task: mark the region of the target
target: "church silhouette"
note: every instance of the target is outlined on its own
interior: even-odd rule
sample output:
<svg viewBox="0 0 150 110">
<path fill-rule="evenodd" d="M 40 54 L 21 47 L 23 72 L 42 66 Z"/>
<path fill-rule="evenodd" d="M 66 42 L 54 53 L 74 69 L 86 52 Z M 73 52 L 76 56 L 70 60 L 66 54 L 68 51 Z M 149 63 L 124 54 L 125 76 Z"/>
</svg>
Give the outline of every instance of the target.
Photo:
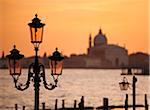
<svg viewBox="0 0 150 110">
<path fill-rule="evenodd" d="M 81 67 L 90 68 L 119 68 L 123 66 L 127 66 L 129 61 L 128 56 L 128 50 L 124 47 L 119 46 L 114 44 L 108 44 L 108 40 L 105 34 L 104 35 L 101 29 L 100 29 L 97 35 L 96 34 L 92 43 L 92 37 L 90 33 L 89 38 L 89 46 L 87 50 L 87 54 L 82 54 L 78 55 L 72 54 L 69 59 L 68 57 L 65 61 L 65 66 L 83 68 Z"/>
</svg>

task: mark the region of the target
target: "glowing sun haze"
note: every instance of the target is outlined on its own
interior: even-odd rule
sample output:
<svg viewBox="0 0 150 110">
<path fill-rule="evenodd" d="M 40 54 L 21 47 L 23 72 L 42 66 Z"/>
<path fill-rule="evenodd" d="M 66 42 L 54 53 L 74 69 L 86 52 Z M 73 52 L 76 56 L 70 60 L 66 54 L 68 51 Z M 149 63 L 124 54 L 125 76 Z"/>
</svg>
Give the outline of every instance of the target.
<svg viewBox="0 0 150 110">
<path fill-rule="evenodd" d="M 18 50 L 19 49 L 24 56 L 29 56 L 34 55 L 33 46 L 30 42 L 30 33 L 29 28 L 27 24 L 33 19 L 35 14 L 37 13 L 42 22 L 46 24 L 45 27 L 43 39 L 43 43 L 40 46 L 40 56 L 45 52 L 48 54 L 52 53 L 57 46 L 63 54 L 68 55 L 72 53 L 85 53 L 88 46 L 88 39 L 90 32 L 92 35 L 92 39 L 98 32 L 101 26 L 102 30 L 106 35 L 108 39 L 108 43 L 113 44 L 117 44 L 121 46 L 126 46 L 130 53 L 138 51 L 148 52 L 148 0 L 0 0 L 0 35 L 0 52 L 4 50 L 7 55 L 12 48 L 15 43 Z"/>
</svg>

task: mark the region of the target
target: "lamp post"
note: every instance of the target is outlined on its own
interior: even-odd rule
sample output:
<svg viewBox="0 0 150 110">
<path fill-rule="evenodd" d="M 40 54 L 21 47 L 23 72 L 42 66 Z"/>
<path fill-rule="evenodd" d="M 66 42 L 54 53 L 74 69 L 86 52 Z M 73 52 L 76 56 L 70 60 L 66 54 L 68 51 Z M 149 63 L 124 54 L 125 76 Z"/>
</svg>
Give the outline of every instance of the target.
<svg viewBox="0 0 150 110">
<path fill-rule="evenodd" d="M 62 73 L 62 69 L 63 61 L 64 57 L 59 53 L 57 47 L 55 52 L 53 52 L 53 55 L 49 57 L 49 61 L 51 72 L 51 74 L 54 80 L 54 83 L 52 83 L 48 84 L 46 80 L 45 73 L 45 68 L 43 64 L 39 63 L 38 56 L 38 52 L 40 43 L 42 43 L 43 36 L 43 32 L 44 26 L 46 24 L 39 22 L 41 21 L 37 16 L 37 14 L 36 14 L 34 19 L 32 19 L 32 23 L 30 23 L 28 24 L 30 28 L 31 36 L 31 42 L 34 46 L 35 54 L 34 62 L 29 65 L 28 72 L 28 77 L 26 83 L 24 84 L 19 83 L 18 79 L 21 74 L 21 59 L 25 56 L 21 54 L 20 55 L 19 50 L 16 49 L 16 46 L 14 46 L 14 49 L 10 51 L 10 54 L 6 56 L 8 58 L 9 62 L 9 66 L 10 74 L 13 78 L 15 84 L 15 88 L 16 88 L 21 91 L 23 91 L 27 89 L 29 86 L 31 81 L 32 82 L 34 83 L 35 99 L 34 106 L 34 110 L 39 110 L 39 92 L 40 82 L 42 82 L 43 80 L 44 87 L 49 90 L 53 90 L 56 86 L 57 87 L 58 78 Z"/>
<path fill-rule="evenodd" d="M 132 87 L 133 101 L 133 110 L 136 110 L 136 86 L 137 78 L 134 76 L 133 75 L 132 81 L 132 85 L 133 89 Z M 124 77 L 122 82 L 119 83 L 120 89 L 123 90 L 127 90 L 129 88 L 129 84 L 131 84 L 127 81 L 126 77 Z"/>
</svg>

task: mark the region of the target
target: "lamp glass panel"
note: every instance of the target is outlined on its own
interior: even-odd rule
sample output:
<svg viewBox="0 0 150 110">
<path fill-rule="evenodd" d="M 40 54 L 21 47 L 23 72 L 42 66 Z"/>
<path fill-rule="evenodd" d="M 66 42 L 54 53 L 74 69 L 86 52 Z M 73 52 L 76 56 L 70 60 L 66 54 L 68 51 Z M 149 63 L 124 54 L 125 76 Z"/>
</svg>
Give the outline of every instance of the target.
<svg viewBox="0 0 150 110">
<path fill-rule="evenodd" d="M 21 63 L 20 65 L 21 61 L 19 60 L 9 59 L 9 67 L 10 75 L 20 75 L 21 73 Z"/>
<path fill-rule="evenodd" d="M 43 27 L 39 28 L 30 27 L 31 35 L 31 42 L 34 43 L 41 43 L 42 42 L 43 32 Z"/>
<path fill-rule="evenodd" d="M 62 69 L 63 61 L 59 61 L 51 60 L 50 62 L 51 74 L 54 75 L 61 75 L 62 73 Z"/>
<path fill-rule="evenodd" d="M 119 83 L 121 91 L 122 90 L 127 90 L 129 86 L 129 84 L 124 82 L 123 83 Z"/>
</svg>

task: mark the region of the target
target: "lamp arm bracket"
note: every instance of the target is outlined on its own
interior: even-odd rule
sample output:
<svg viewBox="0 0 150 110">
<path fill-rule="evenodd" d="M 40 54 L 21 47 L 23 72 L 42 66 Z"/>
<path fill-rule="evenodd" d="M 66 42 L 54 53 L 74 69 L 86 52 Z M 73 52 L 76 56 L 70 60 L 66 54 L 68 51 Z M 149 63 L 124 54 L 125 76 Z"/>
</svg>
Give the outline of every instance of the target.
<svg viewBox="0 0 150 110">
<path fill-rule="evenodd" d="M 21 91 L 23 91 L 27 89 L 29 87 L 31 78 L 33 77 L 33 73 L 31 71 L 31 67 L 32 69 L 33 65 L 32 63 L 29 67 L 28 71 L 28 75 L 26 83 L 24 84 L 18 82 L 19 76 L 17 76 L 16 80 L 13 76 L 14 79 L 15 87 L 16 88 Z"/>
<path fill-rule="evenodd" d="M 46 80 L 45 74 L 45 70 L 44 65 L 40 65 L 40 66 L 42 70 L 41 76 L 43 79 L 43 83 L 45 88 L 49 90 L 52 90 L 57 86 L 51 83 L 49 85 Z"/>
<path fill-rule="evenodd" d="M 16 88 L 21 91 L 22 91 L 26 90 L 29 86 L 30 84 L 30 80 L 32 73 L 31 74 L 29 71 L 27 80 L 25 84 L 19 83 L 17 79 L 17 81 L 15 81 L 15 88 Z"/>
<path fill-rule="evenodd" d="M 33 73 L 34 63 L 33 63 L 29 65 L 28 74 L 29 72 L 28 76 L 28 80 L 30 80 L 32 77 L 32 82 L 34 78 L 34 71 Z"/>
<path fill-rule="evenodd" d="M 21 91 L 23 91 L 27 89 L 29 87 L 30 83 L 30 82 L 25 83 L 27 84 L 15 83 L 15 88 L 16 88 Z"/>
</svg>

